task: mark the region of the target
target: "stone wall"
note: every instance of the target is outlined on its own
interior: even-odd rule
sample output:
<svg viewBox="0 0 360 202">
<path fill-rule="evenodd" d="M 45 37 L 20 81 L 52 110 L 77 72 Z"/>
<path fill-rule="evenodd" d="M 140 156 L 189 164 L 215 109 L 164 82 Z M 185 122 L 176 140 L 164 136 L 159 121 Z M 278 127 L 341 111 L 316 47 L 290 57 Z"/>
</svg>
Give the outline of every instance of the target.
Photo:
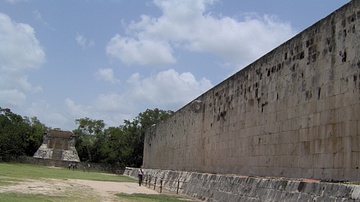
<svg viewBox="0 0 360 202">
<path fill-rule="evenodd" d="M 161 170 L 145 169 L 145 179 L 143 185 L 153 189 L 156 180 L 156 185 L 155 189 L 159 191 L 160 181 L 161 179 L 163 190 L 171 191 L 172 193 L 176 193 L 209 202 L 218 202 L 227 201 L 225 202 L 238 201 L 245 202 L 249 201 L 253 202 L 274 201 L 297 201 L 301 202 L 306 201 L 360 201 L 360 185 L 352 184 L 321 182 L 310 181 L 305 179 L 268 178 L 260 178 L 243 176 L 188 172 L 184 172 L 165 170 Z M 127 168 L 124 174 L 133 178 L 137 178 L 137 169 Z M 152 179 L 149 182 L 145 180 Z"/>
<path fill-rule="evenodd" d="M 329 180 L 360 180 L 359 170 L 360 162 L 360 1 L 352 1 L 344 6 L 227 79 L 182 108 L 167 120 L 156 125 L 148 131 L 145 138 L 143 163 L 145 168 L 178 170 L 211 173 L 230 173 L 251 176 L 275 176 Z"/>
</svg>

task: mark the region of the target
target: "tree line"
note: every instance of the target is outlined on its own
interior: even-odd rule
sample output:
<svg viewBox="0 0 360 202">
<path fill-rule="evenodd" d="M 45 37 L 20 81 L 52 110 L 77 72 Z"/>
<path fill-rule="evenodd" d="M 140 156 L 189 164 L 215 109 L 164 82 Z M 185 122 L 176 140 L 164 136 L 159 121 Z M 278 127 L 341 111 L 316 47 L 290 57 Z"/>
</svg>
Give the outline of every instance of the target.
<svg viewBox="0 0 360 202">
<path fill-rule="evenodd" d="M 82 162 L 100 163 L 113 165 L 119 167 L 132 166 L 141 167 L 143 155 L 144 138 L 146 130 L 151 126 L 167 118 L 174 113 L 170 110 L 161 110 L 156 108 L 147 110 L 138 114 L 133 120 L 125 120 L 124 123 L 116 127 L 107 127 L 103 120 L 89 119 L 88 117 L 76 119 L 77 128 L 72 131 L 75 135 L 76 141 L 76 147 L 79 157 Z M 13 113 L 8 109 L 0 108 L 0 161 L 10 161 L 21 156 L 33 156 L 43 141 L 43 134 L 51 128 L 42 123 L 35 117 L 29 118 Z"/>
</svg>

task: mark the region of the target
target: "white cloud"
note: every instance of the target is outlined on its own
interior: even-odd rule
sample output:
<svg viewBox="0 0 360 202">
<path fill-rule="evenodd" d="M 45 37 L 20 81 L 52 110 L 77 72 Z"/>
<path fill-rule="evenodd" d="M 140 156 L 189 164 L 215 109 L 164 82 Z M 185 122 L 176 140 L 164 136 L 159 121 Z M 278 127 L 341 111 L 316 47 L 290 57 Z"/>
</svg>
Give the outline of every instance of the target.
<svg viewBox="0 0 360 202">
<path fill-rule="evenodd" d="M 40 92 L 42 91 L 42 87 L 40 86 L 35 86 L 31 84 L 28 80 L 28 76 L 22 74 L 17 72 L 11 72 L 1 71 L 0 69 L 0 90 L 3 89 L 16 89 L 20 91 L 29 92 Z"/>
<path fill-rule="evenodd" d="M 137 101 L 146 103 L 149 105 L 156 106 L 160 108 L 170 108 L 174 110 L 196 98 L 198 96 L 208 90 L 213 86 L 209 80 L 205 78 L 198 80 L 189 72 L 181 73 L 181 74 L 172 69 L 168 69 L 170 70 L 160 72 L 153 76 L 146 78 L 142 79 L 138 73 L 133 75 L 128 81 L 130 85 L 132 90 L 131 94 Z"/>
<path fill-rule="evenodd" d="M 74 101 L 69 98 L 66 98 L 65 101 L 65 105 L 69 112 L 72 116 L 73 117 L 87 117 L 89 116 L 89 112 L 92 112 L 91 107 L 88 107 L 80 105 L 76 105 Z"/>
<path fill-rule="evenodd" d="M 43 50 L 35 36 L 35 32 L 33 28 L 26 24 L 13 22 L 10 17 L 4 14 L 0 13 L 0 53 L 0 69 L 11 71 L 22 71 L 27 69 L 36 68 L 40 67 L 45 61 L 45 54 Z"/>
<path fill-rule="evenodd" d="M 65 99 L 65 104 L 67 109 L 74 121 L 79 118 L 87 117 L 91 119 L 104 120 L 104 123 L 109 124 L 106 126 L 118 126 L 122 124 L 125 119 L 129 119 L 134 118 L 133 114 L 135 114 L 134 108 L 131 105 L 131 98 L 124 97 L 124 95 L 120 95 L 113 93 L 108 94 L 102 94 L 96 97 L 94 101 L 90 105 L 86 106 L 76 104 L 74 101 L 69 98 Z"/>
<path fill-rule="evenodd" d="M 18 108 L 23 106 L 26 100 L 26 96 L 23 92 L 19 91 L 16 89 L 3 89 L 5 90 L 0 89 L 0 103 L 2 107 L 14 108 Z"/>
<path fill-rule="evenodd" d="M 70 120 L 62 114 L 58 112 L 49 105 L 46 101 L 42 100 L 40 100 L 40 101 L 32 103 L 30 107 L 29 107 L 25 110 L 26 114 L 30 117 L 37 117 L 42 123 L 46 123 L 46 126 L 54 128 L 60 128 L 66 130 L 71 130 L 74 128 L 68 128 L 69 125 L 75 125 L 75 120 Z"/>
<path fill-rule="evenodd" d="M 124 94 L 120 95 L 115 93 L 111 93 L 107 94 L 102 94 L 97 97 L 94 103 L 94 108 L 97 110 L 104 112 L 119 112 L 126 113 L 131 112 L 131 109 L 134 109 L 132 102 L 131 97 L 128 97 Z"/>
<path fill-rule="evenodd" d="M 78 45 L 79 45 L 84 48 L 89 47 L 91 47 L 95 45 L 94 41 L 92 40 L 87 39 L 86 37 L 78 33 L 77 32 L 75 39 Z"/>
<path fill-rule="evenodd" d="M 23 76 L 23 77 L 18 78 L 18 81 L 13 81 L 19 84 L 18 85 L 21 89 L 25 89 L 25 90 L 34 92 L 38 92 L 42 91 L 42 87 L 40 86 L 33 86 L 30 82 L 29 84 L 28 78 L 27 76 Z"/>
<path fill-rule="evenodd" d="M 168 64 L 176 61 L 174 54 L 173 56 L 174 49 L 184 50 L 195 52 L 210 53 L 221 58 L 235 62 L 249 62 L 264 54 L 295 34 L 290 25 L 291 24 L 278 21 L 276 17 L 272 16 L 258 16 L 255 14 L 245 14 L 243 20 L 227 17 L 217 17 L 206 13 L 207 6 L 212 4 L 216 1 L 202 0 L 154 0 L 155 4 L 162 12 L 162 16 L 157 18 L 149 16 L 143 15 L 139 22 L 132 22 L 127 26 L 129 37 L 124 37 L 117 34 L 112 38 L 107 47 L 107 54 L 127 64 Z M 155 57 L 160 55 L 164 57 Z"/>
<path fill-rule="evenodd" d="M 176 59 L 172 55 L 172 49 L 166 41 L 154 40 L 145 40 L 147 39 L 138 40 L 131 38 L 123 37 L 118 34 L 111 39 L 106 48 L 106 52 L 108 55 L 120 60 L 127 64 L 155 65 L 168 64 L 172 64 L 176 62 Z"/>
<path fill-rule="evenodd" d="M 35 86 L 29 82 L 26 71 L 31 69 L 38 68 L 45 62 L 45 53 L 36 38 L 34 29 L 30 26 L 26 24 L 13 22 L 10 17 L 0 12 L 0 88 L 0 106 L 8 106 L 16 109 L 24 106 L 27 97 L 25 93 L 28 92 L 32 93 L 42 91 L 42 86 Z"/>
<path fill-rule="evenodd" d="M 99 69 L 95 74 L 95 75 L 98 80 L 102 80 L 112 83 L 117 83 L 120 81 L 114 77 L 114 74 L 113 69 L 109 68 L 105 68 L 103 69 Z"/>
<path fill-rule="evenodd" d="M 117 126 L 123 124 L 123 120 L 127 119 L 128 120 L 135 118 L 139 113 L 149 108 L 156 108 L 173 110 L 177 110 L 181 107 L 209 89 L 213 86 L 209 80 L 205 78 L 198 80 L 189 72 L 179 73 L 172 69 L 163 71 L 149 77 L 142 78 L 139 73 L 133 74 L 128 80 L 124 89 L 128 89 L 120 93 L 112 92 L 105 94 L 101 94 L 95 97 L 93 101 L 87 106 L 76 104 L 72 99 L 68 98 L 65 101 L 66 109 L 74 120 L 78 118 L 88 117 L 94 119 L 100 119 L 110 126 Z"/>
</svg>

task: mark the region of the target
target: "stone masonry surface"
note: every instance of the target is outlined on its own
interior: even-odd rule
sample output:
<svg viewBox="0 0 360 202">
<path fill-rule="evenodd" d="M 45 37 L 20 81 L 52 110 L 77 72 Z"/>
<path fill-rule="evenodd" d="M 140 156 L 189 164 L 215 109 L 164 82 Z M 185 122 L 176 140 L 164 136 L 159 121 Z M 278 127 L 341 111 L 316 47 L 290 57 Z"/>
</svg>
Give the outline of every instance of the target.
<svg viewBox="0 0 360 202">
<path fill-rule="evenodd" d="M 322 180 L 349 181 L 360 181 L 360 151 L 360 1 L 353 0 L 307 29 L 230 77 L 179 110 L 168 119 L 151 128 L 145 136 L 143 164 L 145 168 L 211 173 L 234 174 L 250 176 L 272 176 L 296 178 L 309 178 Z M 299 181 L 287 184 L 286 188 L 299 187 Z"/>
<path fill-rule="evenodd" d="M 80 162 L 80 160 L 77 152 L 75 146 L 75 138 L 71 132 L 69 131 L 59 131 L 51 130 L 44 134 L 44 135 L 42 144 L 36 152 L 33 157 L 39 159 L 50 159 L 69 162 Z"/>
<path fill-rule="evenodd" d="M 178 186 L 179 188 L 178 194 L 186 195 L 201 200 L 211 202 L 239 202 L 237 201 L 245 202 L 249 201 L 254 202 L 275 202 L 284 201 L 288 202 L 319 201 L 330 202 L 335 201 L 350 202 L 360 201 L 360 185 L 352 184 L 307 181 L 303 179 L 275 178 L 264 178 L 243 176 L 188 172 L 150 169 L 145 169 L 145 180 L 150 179 L 151 186 L 148 186 L 152 189 L 156 179 L 157 186 L 160 186 L 160 180 L 162 180 L 163 189 L 169 190 L 175 193 Z M 137 169 L 131 168 L 126 168 L 124 175 L 137 178 Z M 179 187 L 177 184 L 179 181 Z"/>
</svg>

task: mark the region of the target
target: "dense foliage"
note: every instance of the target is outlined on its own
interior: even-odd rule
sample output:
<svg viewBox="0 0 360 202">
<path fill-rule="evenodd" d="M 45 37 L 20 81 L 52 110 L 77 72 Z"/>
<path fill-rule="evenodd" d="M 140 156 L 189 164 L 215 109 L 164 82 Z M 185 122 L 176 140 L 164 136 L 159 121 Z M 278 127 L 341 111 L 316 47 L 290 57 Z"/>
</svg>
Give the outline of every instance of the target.
<svg viewBox="0 0 360 202">
<path fill-rule="evenodd" d="M 9 109 L 4 109 L 0 108 L 0 160 L 7 161 L 20 156 L 32 156 L 40 146 L 42 142 L 43 134 L 48 128 L 35 117 L 31 118 L 21 116 L 11 112 Z"/>
<path fill-rule="evenodd" d="M 174 112 L 156 109 L 152 110 L 148 109 L 146 111 L 139 114 L 133 121 L 125 120 L 122 126 L 105 128 L 105 123 L 101 120 L 94 120 L 87 118 L 81 118 L 76 120 L 78 128 L 73 131 L 76 136 L 76 147 L 81 161 L 87 161 L 97 163 L 105 163 L 121 167 L 128 166 L 141 166 L 142 162 L 145 131 L 154 124 L 169 117 Z"/>
<path fill-rule="evenodd" d="M 80 118 L 75 121 L 78 126 L 73 132 L 76 136 L 76 147 L 81 161 L 86 162 L 110 164 L 117 167 L 132 166 L 141 166 L 142 162 L 145 131 L 151 126 L 169 117 L 174 112 L 156 109 L 152 110 L 148 109 L 141 113 L 131 121 L 126 119 L 123 125 L 116 127 L 111 127 L 105 128 L 106 125 L 103 120 L 94 120 L 86 117 Z M 0 160 L 7 161 L 20 156 L 33 156 L 42 142 L 43 135 L 49 128 L 40 122 L 36 117 L 30 118 L 21 116 L 11 112 L 10 110 L 0 108 Z"/>
</svg>

